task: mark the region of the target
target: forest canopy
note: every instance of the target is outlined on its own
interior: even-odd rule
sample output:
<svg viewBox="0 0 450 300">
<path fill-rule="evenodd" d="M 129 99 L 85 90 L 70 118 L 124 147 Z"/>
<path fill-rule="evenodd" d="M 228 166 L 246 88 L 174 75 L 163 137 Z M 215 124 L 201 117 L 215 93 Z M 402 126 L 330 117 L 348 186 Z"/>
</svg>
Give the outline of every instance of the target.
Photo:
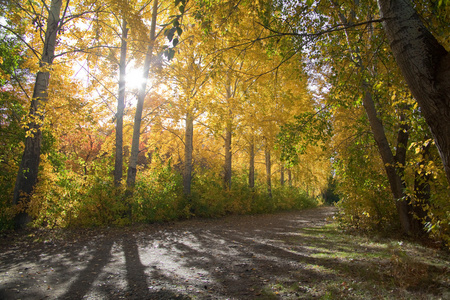
<svg viewBox="0 0 450 300">
<path fill-rule="evenodd" d="M 450 241 L 450 148 L 449 104 L 450 76 L 449 1 L 415 1 L 414 5 L 387 4 L 383 1 L 295 1 L 197 0 L 17 1 L 1 2 L 0 41 L 0 226 L 2 230 L 23 226 L 54 227 L 120 225 L 132 223 L 300 209 L 337 201 L 338 219 L 344 226 L 367 230 L 383 230 Z M 399 21 L 426 32 L 419 42 L 395 29 Z M 401 48 L 406 42 L 427 60 L 420 59 Z M 415 12 L 410 19 L 392 18 L 403 11 Z M 422 64 L 415 71 L 408 67 L 417 60 Z"/>
</svg>

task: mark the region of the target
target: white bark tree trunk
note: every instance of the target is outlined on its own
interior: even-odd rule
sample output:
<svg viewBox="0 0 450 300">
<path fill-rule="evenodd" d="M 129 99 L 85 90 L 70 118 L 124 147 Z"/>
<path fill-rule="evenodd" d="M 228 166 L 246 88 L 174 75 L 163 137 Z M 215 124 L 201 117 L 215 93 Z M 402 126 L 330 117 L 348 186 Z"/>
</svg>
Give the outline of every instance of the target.
<svg viewBox="0 0 450 300">
<path fill-rule="evenodd" d="M 265 154 L 266 170 L 266 180 L 267 190 L 270 198 L 271 196 L 272 198 L 272 192 L 271 173 L 271 153 L 269 148 L 266 144 L 265 150 Z"/>
<path fill-rule="evenodd" d="M 224 163 L 224 189 L 227 190 L 231 189 L 232 169 L 232 142 L 233 118 L 233 114 L 232 110 L 229 105 L 228 112 L 228 116 L 226 119 L 226 123 L 224 143 L 224 149 L 225 153 L 224 154 L 225 158 Z M 226 97 L 227 102 L 233 97 L 234 91 L 232 92 L 231 84 L 229 82 L 229 74 L 227 74 Z"/>
<path fill-rule="evenodd" d="M 231 150 L 232 142 L 232 125 L 231 121 L 227 121 L 225 135 L 225 141 L 224 145 L 225 151 L 224 172 L 224 188 L 228 190 L 231 188 L 232 168 L 232 154 Z"/>
<path fill-rule="evenodd" d="M 115 157 L 114 180 L 115 186 L 119 186 L 122 179 L 123 173 L 123 116 L 125 105 L 125 89 L 126 81 L 125 83 L 126 69 L 127 41 L 128 34 L 127 23 L 124 18 L 122 25 L 122 36 L 120 57 L 119 66 L 119 79 L 118 96 L 117 103 L 116 124 Z"/>
<path fill-rule="evenodd" d="M 131 150 L 127 174 L 127 188 L 133 188 L 135 184 L 136 177 L 137 171 L 137 162 L 138 158 L 139 150 L 141 123 L 144 102 L 146 94 L 147 80 L 145 80 L 143 84 L 139 87 L 138 94 L 137 104 L 134 122 L 133 131 Z M 152 17 L 150 33 L 150 39 L 144 63 L 143 74 L 143 78 L 148 78 L 149 73 L 150 69 L 153 52 L 154 45 L 156 38 L 156 23 L 158 11 L 158 0 L 154 0 L 152 13 Z"/>
<path fill-rule="evenodd" d="M 249 146 L 249 187 L 250 189 L 254 189 L 255 183 L 255 148 L 253 136 Z"/>
<path fill-rule="evenodd" d="M 189 197 L 191 193 L 192 172 L 193 146 L 193 136 L 194 120 L 192 115 L 188 112 L 186 115 L 186 121 L 185 126 L 186 124 L 185 139 L 185 162 L 184 167 L 183 182 L 184 194 Z"/>
</svg>

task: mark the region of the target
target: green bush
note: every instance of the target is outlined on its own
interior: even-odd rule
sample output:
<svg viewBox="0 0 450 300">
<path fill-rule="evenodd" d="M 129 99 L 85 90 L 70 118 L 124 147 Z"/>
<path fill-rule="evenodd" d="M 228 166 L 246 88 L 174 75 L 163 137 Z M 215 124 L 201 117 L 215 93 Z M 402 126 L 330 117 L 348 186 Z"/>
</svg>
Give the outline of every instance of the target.
<svg viewBox="0 0 450 300">
<path fill-rule="evenodd" d="M 169 164 L 166 166 L 160 166 L 160 168 L 142 171 L 138 173 L 135 190 L 131 200 L 133 221 L 138 222 L 153 222 L 173 220 L 186 217 L 186 202 L 183 197 L 182 192 L 182 179 L 181 175 L 174 171 Z"/>
<path fill-rule="evenodd" d="M 193 186 L 192 207 L 195 215 L 202 217 L 218 217 L 230 214 L 249 214 L 270 213 L 287 210 L 297 210 L 317 206 L 318 202 L 296 188 L 287 186 L 275 187 L 272 192 L 272 196 L 269 195 L 264 185 L 257 185 L 254 189 L 249 188 L 245 177 L 240 178 L 238 177 L 234 178 L 231 189 L 229 190 L 224 190 L 221 178 L 214 174 L 207 172 L 197 176 Z"/>
</svg>

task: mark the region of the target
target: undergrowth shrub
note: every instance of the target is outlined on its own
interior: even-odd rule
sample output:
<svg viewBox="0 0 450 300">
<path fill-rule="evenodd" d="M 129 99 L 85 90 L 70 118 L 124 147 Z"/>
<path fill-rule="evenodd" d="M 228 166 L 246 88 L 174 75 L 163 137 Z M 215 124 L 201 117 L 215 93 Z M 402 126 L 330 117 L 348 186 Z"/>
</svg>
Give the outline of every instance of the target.
<svg viewBox="0 0 450 300">
<path fill-rule="evenodd" d="M 160 164 L 157 168 L 140 171 L 136 179 L 136 184 L 132 200 L 133 216 L 133 221 L 138 222 L 155 222 L 173 220 L 179 219 L 187 217 L 187 204 L 183 197 L 182 178 L 180 174 L 173 170 L 169 162 L 167 165 Z"/>
<path fill-rule="evenodd" d="M 15 177 L 11 176 L 7 173 L 1 172 L 0 170 L 0 231 L 4 230 L 8 230 L 13 228 L 13 218 L 15 214 L 15 210 L 12 206 L 12 200 L 11 202 L 14 187 Z"/>
<path fill-rule="evenodd" d="M 11 196 L 9 196 L 13 194 L 9 193 L 2 194 L 0 197 L 0 231 L 7 230 L 9 230 L 13 228 L 13 218 L 15 214 L 15 210 L 11 203 Z M 4 188 L 0 188 L 2 191 L 3 189 Z"/>
<path fill-rule="evenodd" d="M 337 172 L 337 192 L 341 199 L 336 205 L 339 209 L 336 217 L 341 227 L 366 231 L 376 231 L 389 234 L 402 232 L 394 200 L 383 168 L 373 168 L 376 166 L 375 159 L 368 156 L 364 157 L 361 152 L 361 156 L 353 156 L 344 161 L 336 161 L 335 165 Z M 450 247 L 450 201 L 450 192 L 445 174 L 441 162 L 437 160 L 423 160 L 419 146 L 415 152 L 410 151 L 404 172 L 405 194 L 404 200 L 408 201 L 416 210 L 420 205 L 425 212 L 426 217 L 420 217 L 412 212 L 414 218 L 418 218 L 424 231 L 433 239 L 444 243 Z M 425 193 L 420 200 L 417 196 L 418 183 L 423 183 Z"/>
<path fill-rule="evenodd" d="M 33 225 L 40 227 L 63 227 L 98 226 L 114 224 L 122 224 L 124 221 L 124 213 L 127 207 L 123 200 L 123 191 L 119 188 L 115 188 L 111 179 L 97 174 L 87 175 L 81 175 L 71 170 L 62 169 L 55 172 L 53 166 L 45 156 L 41 163 L 40 179 L 31 198 L 28 212 L 33 218 Z"/>
<path fill-rule="evenodd" d="M 274 187 L 270 197 L 264 184 L 257 184 L 253 189 L 248 187 L 247 181 L 245 177 L 235 177 L 230 190 L 224 190 L 222 179 L 214 174 L 206 172 L 197 176 L 193 185 L 193 195 L 191 200 L 192 210 L 196 216 L 205 217 L 218 217 L 230 214 L 249 214 L 270 213 L 287 210 L 295 210 L 314 207 L 320 203 L 317 200 L 310 197 L 305 193 L 296 188 L 287 186 Z"/>
<path fill-rule="evenodd" d="M 75 207 L 76 209 L 73 215 L 69 218 L 70 222 L 68 225 L 73 226 L 93 226 L 116 225 L 124 225 L 129 224 L 130 221 L 127 214 L 128 206 L 123 196 L 124 194 L 123 189 L 114 187 L 113 181 L 109 180 L 105 181 L 97 177 L 92 176 L 89 181 L 88 186 Z"/>
<path fill-rule="evenodd" d="M 28 212 L 33 219 L 33 225 L 38 227 L 42 226 L 47 227 L 66 227 L 71 217 L 76 209 L 76 205 L 79 201 L 80 193 L 80 188 L 82 185 L 82 178 L 76 174 L 68 170 L 58 173 L 54 172 L 53 167 L 46 156 L 41 160 L 40 169 L 41 167 L 39 180 L 33 191 L 29 205 Z"/>
<path fill-rule="evenodd" d="M 43 155 L 41 165 L 40 178 L 32 196 L 28 211 L 33 218 L 33 225 L 37 227 L 84 227 L 118 225 L 126 225 L 131 222 L 148 223 L 184 219 L 193 217 L 216 218 L 231 214 L 246 214 L 269 213 L 280 211 L 302 209 L 316 206 L 319 202 L 298 189 L 287 186 L 275 186 L 271 197 L 264 184 L 258 183 L 253 189 L 249 188 L 246 177 L 235 177 L 230 190 L 224 190 L 222 178 L 212 170 L 202 170 L 195 175 L 192 184 L 192 193 L 189 198 L 183 194 L 182 177 L 179 171 L 171 166 L 170 160 L 166 162 L 156 159 L 151 168 L 143 169 L 138 172 L 132 196 L 128 197 L 125 186 L 115 187 L 112 179 L 101 167 L 91 166 L 92 174 L 84 175 L 63 167 L 55 167 L 54 161 Z"/>
<path fill-rule="evenodd" d="M 21 118 L 26 115 L 27 109 L 23 102 L 13 94 L 6 91 L 0 88 L 0 109 L 1 113 L 0 118 L 0 231 L 5 230 L 13 229 L 13 218 L 17 209 L 12 207 L 12 198 L 20 160 L 18 159 L 22 153 L 24 145 L 25 132 L 22 128 Z M 15 46 L 9 50 L 15 51 Z"/>
<path fill-rule="evenodd" d="M 285 185 L 286 186 L 280 186 L 276 188 L 272 191 L 274 204 L 275 204 L 276 210 L 298 210 L 315 207 L 320 204 L 317 199 L 309 196 L 306 192 L 302 191 L 297 188 Z"/>
<path fill-rule="evenodd" d="M 229 198 L 230 197 L 229 193 L 224 191 L 222 179 L 211 170 L 207 170 L 196 175 L 192 183 L 192 189 L 190 198 L 188 199 L 190 208 L 189 207 L 192 216 L 209 218 L 224 216 L 228 211 L 226 203 L 230 201 Z"/>
<path fill-rule="evenodd" d="M 347 179 L 344 186 L 339 187 L 340 200 L 336 205 L 339 209 L 336 217 L 341 226 L 366 231 L 385 231 L 398 229 L 397 212 L 392 196 L 388 187 L 376 180 L 367 179 L 363 184 L 355 180 Z"/>
</svg>

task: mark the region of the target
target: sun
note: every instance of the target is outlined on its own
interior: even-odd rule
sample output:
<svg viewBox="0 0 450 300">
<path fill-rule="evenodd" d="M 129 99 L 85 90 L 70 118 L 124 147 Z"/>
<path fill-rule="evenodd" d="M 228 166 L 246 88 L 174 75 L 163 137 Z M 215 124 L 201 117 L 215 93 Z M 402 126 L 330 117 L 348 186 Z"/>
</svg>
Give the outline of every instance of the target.
<svg viewBox="0 0 450 300">
<path fill-rule="evenodd" d="M 127 87 L 132 90 L 136 90 L 143 84 L 148 80 L 142 76 L 142 69 L 136 68 L 133 67 L 135 66 L 130 66 L 127 70 L 125 78 L 126 84 Z"/>
</svg>

